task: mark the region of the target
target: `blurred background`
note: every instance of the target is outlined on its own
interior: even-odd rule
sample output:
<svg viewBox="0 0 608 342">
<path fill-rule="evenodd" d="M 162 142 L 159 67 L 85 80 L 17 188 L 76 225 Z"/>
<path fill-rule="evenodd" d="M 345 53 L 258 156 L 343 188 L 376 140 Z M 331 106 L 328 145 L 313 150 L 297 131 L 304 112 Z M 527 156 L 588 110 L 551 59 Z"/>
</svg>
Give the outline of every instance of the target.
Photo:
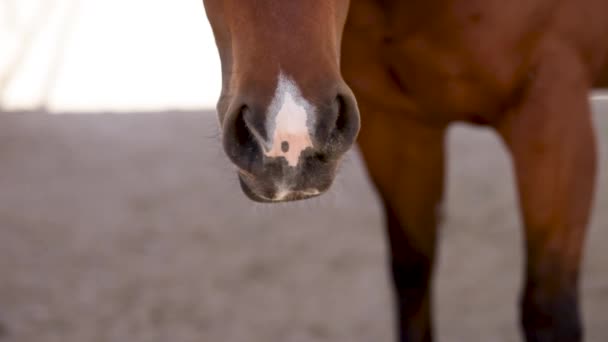
<svg viewBox="0 0 608 342">
<path fill-rule="evenodd" d="M 0 106 L 6 110 L 17 110 L 43 108 L 53 112 L 155 110 L 166 108 L 177 109 L 213 108 L 219 93 L 220 80 L 219 63 L 212 35 L 205 18 L 202 1 L 132 0 L 125 1 L 113 0 L 104 1 L 84 0 L 0 0 Z"/>
<path fill-rule="evenodd" d="M 330 193 L 308 202 L 267 206 L 246 201 L 219 144 L 214 107 L 220 87 L 219 61 L 201 0 L 0 0 L 0 342 L 165 341 L 391 341 L 392 316 L 382 221 L 377 201 L 356 150 L 352 151 Z M 456 124 L 450 131 L 448 184 L 435 289 L 436 322 L 440 341 L 519 341 L 516 304 L 521 278 L 521 237 L 510 160 L 495 135 L 489 130 Z M 608 98 L 598 91 L 592 98 L 601 156 L 596 199 L 584 263 L 582 292 L 588 341 L 605 341 L 608 336 L 608 177 Z"/>
</svg>

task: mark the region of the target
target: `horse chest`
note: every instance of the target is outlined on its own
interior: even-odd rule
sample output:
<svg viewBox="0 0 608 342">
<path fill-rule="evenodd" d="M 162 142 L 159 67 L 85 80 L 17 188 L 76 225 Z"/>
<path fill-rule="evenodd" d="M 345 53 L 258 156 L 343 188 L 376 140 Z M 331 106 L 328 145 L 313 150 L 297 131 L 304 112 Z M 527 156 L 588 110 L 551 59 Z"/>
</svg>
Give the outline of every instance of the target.
<svg viewBox="0 0 608 342">
<path fill-rule="evenodd" d="M 484 117 L 489 121 L 502 110 L 510 97 L 527 77 L 529 62 L 535 48 L 532 35 L 521 24 L 497 27 L 494 22 L 502 18 L 492 6 L 474 3 L 459 7 L 459 12 L 450 13 L 444 12 L 407 25 L 408 19 L 382 12 L 371 24 L 358 5 L 354 7 L 353 15 L 344 32 L 343 51 L 344 76 L 351 83 L 358 97 L 377 103 L 397 104 L 393 108 L 412 115 L 423 116 L 438 121 L 469 120 L 475 117 Z"/>
<path fill-rule="evenodd" d="M 384 62 L 394 81 L 398 83 L 404 96 L 409 97 L 422 110 L 430 114 L 447 116 L 457 118 L 467 113 L 485 111 L 491 106 L 491 102 L 496 100 L 497 86 L 483 76 L 487 73 L 487 65 L 476 64 L 467 57 L 467 51 L 446 49 L 431 46 L 422 41 L 386 49 L 386 56 Z"/>
<path fill-rule="evenodd" d="M 380 47 L 374 51 L 374 55 L 355 59 L 360 62 L 351 61 L 349 71 L 345 70 L 345 76 L 352 84 L 357 96 L 377 104 L 395 104 L 392 109 L 399 109 L 406 115 L 418 116 L 435 121 L 475 120 L 490 121 L 497 115 L 505 99 L 515 86 L 519 75 L 515 70 L 518 66 L 506 56 L 502 56 L 484 61 L 483 55 L 484 51 L 472 51 L 463 46 L 458 47 L 435 45 L 424 39 L 418 40 L 413 39 L 400 44 Z"/>
</svg>

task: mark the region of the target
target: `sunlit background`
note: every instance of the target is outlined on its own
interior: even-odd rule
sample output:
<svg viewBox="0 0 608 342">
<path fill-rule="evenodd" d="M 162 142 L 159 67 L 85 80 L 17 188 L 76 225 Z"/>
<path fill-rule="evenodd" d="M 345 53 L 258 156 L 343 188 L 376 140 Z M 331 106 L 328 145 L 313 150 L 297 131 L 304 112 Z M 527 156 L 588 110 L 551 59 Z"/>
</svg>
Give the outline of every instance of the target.
<svg viewBox="0 0 608 342">
<path fill-rule="evenodd" d="M 5 110 L 27 110 L 43 108 L 53 112 L 114 111 L 140 111 L 145 110 L 213 108 L 218 95 L 220 82 L 219 61 L 201 0 L 0 0 L 0 107 Z"/>
<path fill-rule="evenodd" d="M 188 110 L 214 107 L 219 94 L 221 75 L 214 40 L 203 9 L 202 0 L 18 0 L 0 0 L 0 108 L 6 111 L 42 109 L 52 112 L 149 111 L 171 109 Z M 608 95 L 599 92 L 593 95 L 597 99 L 608 99 Z"/>
<path fill-rule="evenodd" d="M 252 205 L 241 192 L 233 169 L 221 149 L 214 108 L 220 87 L 219 59 L 201 0 L 0 0 L 0 133 L 0 342 L 122 342 L 393 341 L 392 312 L 382 213 L 356 149 L 349 154 L 330 193 L 309 201 L 275 206 Z M 437 332 L 439 341 L 520 341 L 516 305 L 520 287 L 522 258 L 520 223 L 509 155 L 491 130 L 460 124 L 450 129 L 447 183 L 441 244 L 435 284 Z M 608 176 L 608 97 L 597 91 L 593 106 L 600 151 L 600 169 L 583 274 L 583 300 L 588 342 L 606 342 L 608 309 Z"/>
</svg>

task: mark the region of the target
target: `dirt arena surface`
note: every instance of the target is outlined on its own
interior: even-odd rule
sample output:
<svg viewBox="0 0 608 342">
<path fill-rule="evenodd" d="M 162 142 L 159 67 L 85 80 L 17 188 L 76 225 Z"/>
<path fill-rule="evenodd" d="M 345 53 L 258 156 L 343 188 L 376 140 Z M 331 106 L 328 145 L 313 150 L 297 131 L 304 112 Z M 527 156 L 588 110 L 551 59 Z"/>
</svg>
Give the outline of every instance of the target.
<svg viewBox="0 0 608 342">
<path fill-rule="evenodd" d="M 4 328 L 0 342 L 291 342 L 322 341 L 392 341 L 392 318 L 383 231 L 378 204 L 356 153 L 350 154 L 331 193 L 307 202 L 271 206 L 251 203 L 242 195 L 234 173 L 219 146 L 213 113 L 180 113 L 57 115 L 30 113 L 0 115 L 0 320 Z M 450 131 L 450 157 L 443 229 L 435 289 L 438 342 L 520 341 L 515 310 L 522 263 L 521 237 L 510 163 L 499 140 L 489 130 L 460 125 Z M 587 341 L 608 342 L 608 104 L 595 103 L 598 136 L 601 143 L 601 162 L 593 220 L 587 244 L 582 291 Z"/>
</svg>

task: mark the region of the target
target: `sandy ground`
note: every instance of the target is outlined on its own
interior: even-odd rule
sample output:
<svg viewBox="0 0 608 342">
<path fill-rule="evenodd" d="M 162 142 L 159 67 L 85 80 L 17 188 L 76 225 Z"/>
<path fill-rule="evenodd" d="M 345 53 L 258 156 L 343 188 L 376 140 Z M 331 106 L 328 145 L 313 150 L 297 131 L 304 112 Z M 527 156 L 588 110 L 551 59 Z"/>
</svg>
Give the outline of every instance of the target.
<svg viewBox="0 0 608 342">
<path fill-rule="evenodd" d="M 34 114 L 0 115 L 0 319 L 5 325 L 1 342 L 123 342 L 392 341 L 390 298 L 381 218 L 375 196 L 356 153 L 352 153 L 331 193 L 313 201 L 271 207 L 249 203 L 240 192 L 236 179 L 218 144 L 214 116 L 208 113 L 154 113 L 146 115 L 69 115 L 55 116 Z M 448 190 L 436 287 L 436 317 L 439 341 L 518 341 L 516 305 L 522 255 L 510 165 L 502 147 L 491 131 L 460 126 L 451 130 Z M 588 341 L 607 341 L 608 333 L 608 105 L 596 105 L 602 161 L 597 197 L 584 268 L 583 297 Z"/>
</svg>

